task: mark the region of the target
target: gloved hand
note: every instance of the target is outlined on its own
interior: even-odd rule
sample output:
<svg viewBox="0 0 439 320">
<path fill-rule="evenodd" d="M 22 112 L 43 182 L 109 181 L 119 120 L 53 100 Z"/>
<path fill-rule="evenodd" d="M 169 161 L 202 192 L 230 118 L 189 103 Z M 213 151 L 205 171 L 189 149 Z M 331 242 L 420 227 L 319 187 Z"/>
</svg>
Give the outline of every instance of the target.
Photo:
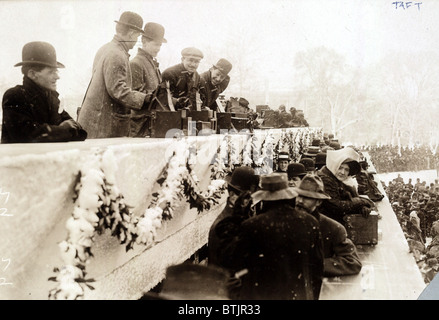
<svg viewBox="0 0 439 320">
<path fill-rule="evenodd" d="M 181 109 L 188 108 L 190 104 L 189 98 L 185 97 L 181 97 L 177 99 L 176 100 L 175 104 L 173 99 L 173 102 L 176 109 Z"/>
<path fill-rule="evenodd" d="M 361 206 L 360 213 L 364 218 L 368 218 L 370 214 L 370 213 L 372 210 L 371 208 L 364 206 L 362 208 Z"/>
<path fill-rule="evenodd" d="M 82 128 L 81 127 L 75 120 L 71 119 L 70 119 L 62 122 L 59 126 L 59 127 L 67 129 L 74 129 L 76 131 Z"/>
</svg>

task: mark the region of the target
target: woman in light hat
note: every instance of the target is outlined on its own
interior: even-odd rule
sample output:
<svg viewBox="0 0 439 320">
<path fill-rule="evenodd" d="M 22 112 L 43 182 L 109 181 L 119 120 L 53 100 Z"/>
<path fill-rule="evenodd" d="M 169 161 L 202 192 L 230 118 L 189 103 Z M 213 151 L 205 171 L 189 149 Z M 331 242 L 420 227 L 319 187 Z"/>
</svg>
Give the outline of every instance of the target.
<svg viewBox="0 0 439 320">
<path fill-rule="evenodd" d="M 252 200 L 254 204 L 263 203 L 264 211 L 244 221 L 241 225 L 240 231 L 231 243 L 225 249 L 235 270 L 247 269 L 248 273 L 241 278 L 242 284 L 240 292 L 240 299 L 257 300 L 311 300 L 319 298 L 323 271 L 323 262 L 322 241 L 317 220 L 309 214 L 296 211 L 292 200 L 297 196 L 297 192 L 288 185 L 287 173 L 273 173 L 260 177 L 260 189 L 252 194 Z"/>
<path fill-rule="evenodd" d="M 359 172 L 361 168 L 359 162 L 360 156 L 353 148 L 343 148 L 338 150 L 327 150 L 326 164 L 317 172 L 323 181 L 326 192 L 332 199 L 324 200 L 320 208 L 322 213 L 345 225 L 344 216 L 351 214 L 361 214 L 367 218 L 375 204 L 371 200 L 359 196 L 357 191 L 349 181 Z"/>
</svg>

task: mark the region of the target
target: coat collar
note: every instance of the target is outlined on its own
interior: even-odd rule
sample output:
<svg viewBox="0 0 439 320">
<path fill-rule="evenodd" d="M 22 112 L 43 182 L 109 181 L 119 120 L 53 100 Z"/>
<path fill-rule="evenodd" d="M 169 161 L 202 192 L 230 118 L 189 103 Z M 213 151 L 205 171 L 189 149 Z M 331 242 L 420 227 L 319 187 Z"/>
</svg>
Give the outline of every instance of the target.
<svg viewBox="0 0 439 320">
<path fill-rule="evenodd" d="M 128 54 L 129 48 L 127 46 L 126 41 L 123 40 L 121 36 L 116 34 L 114 36 L 112 41 L 116 43 L 125 51 L 128 56 L 130 56 L 129 52 Z"/>
<path fill-rule="evenodd" d="M 23 87 L 33 96 L 41 95 L 48 98 L 52 96 L 57 97 L 59 96 L 58 92 L 46 89 L 40 86 L 27 76 L 23 76 Z"/>
</svg>

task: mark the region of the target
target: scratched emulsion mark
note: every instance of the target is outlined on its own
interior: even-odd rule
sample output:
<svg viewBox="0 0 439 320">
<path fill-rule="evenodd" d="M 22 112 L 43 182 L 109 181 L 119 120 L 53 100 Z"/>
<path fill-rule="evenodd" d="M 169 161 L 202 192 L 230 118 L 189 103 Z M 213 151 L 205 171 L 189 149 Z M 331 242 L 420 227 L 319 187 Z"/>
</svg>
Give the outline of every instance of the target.
<svg viewBox="0 0 439 320">
<path fill-rule="evenodd" d="M 11 262 L 11 259 L 8 257 L 2 257 L 0 252 L 1 259 L 0 264 L 0 289 L 4 286 L 12 285 L 12 282 L 9 282 L 7 278 L 5 277 L 6 275 Z M 10 219 L 13 215 L 14 214 L 8 213 L 7 205 L 9 198 L 10 194 L 11 193 L 3 191 L 0 187 L 0 219 Z M 0 223 L 6 223 L 8 222 L 0 221 Z"/>
<path fill-rule="evenodd" d="M 396 9 L 400 9 L 402 8 L 404 10 L 412 8 L 418 9 L 418 12 L 421 8 L 421 6 L 422 2 L 410 2 L 398 1 L 394 1 L 396 2 L 392 2 L 392 4 L 395 8 Z"/>
<path fill-rule="evenodd" d="M 366 265 L 362 267 L 361 274 L 361 286 L 363 293 L 367 290 L 372 290 L 376 287 L 374 286 L 375 282 L 375 278 L 374 269 L 373 265 Z"/>
</svg>

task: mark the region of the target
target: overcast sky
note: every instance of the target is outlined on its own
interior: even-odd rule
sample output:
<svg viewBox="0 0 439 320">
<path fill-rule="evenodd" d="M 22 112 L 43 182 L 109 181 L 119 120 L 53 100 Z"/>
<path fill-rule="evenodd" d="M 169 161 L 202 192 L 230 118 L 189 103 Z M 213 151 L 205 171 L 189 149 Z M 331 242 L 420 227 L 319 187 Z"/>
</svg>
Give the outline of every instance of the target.
<svg viewBox="0 0 439 320">
<path fill-rule="evenodd" d="M 26 42 L 40 40 L 49 42 L 55 46 L 59 61 L 66 65 L 66 69 L 62 70 L 58 90 L 63 95 L 85 92 L 90 76 L 90 72 L 94 56 L 99 47 L 111 40 L 115 31 L 114 20 L 118 20 L 123 11 L 134 11 L 140 14 L 146 22 L 151 21 L 160 23 L 166 28 L 165 37 L 169 42 L 163 45 L 158 57 L 162 69 L 180 62 L 180 50 L 188 46 L 195 46 L 207 53 L 198 71 L 203 71 L 222 57 L 227 58 L 237 65 L 236 57 L 240 55 L 257 62 L 260 76 L 270 83 L 270 87 L 280 86 L 291 80 L 294 56 L 296 52 L 319 46 L 324 46 L 335 50 L 346 57 L 351 64 L 362 66 L 375 62 L 388 53 L 396 54 L 436 50 L 439 44 L 439 1 L 414 1 L 395 4 L 394 0 L 250 0 L 223 1 L 219 0 L 170 0 L 114 1 L 107 0 L 85 1 L 36 1 L 27 1 L 0 1 L 1 45 L 0 80 L 14 85 L 21 82 L 20 70 L 12 66 L 21 60 L 21 49 Z M 136 50 L 131 50 L 131 55 L 135 56 Z"/>
</svg>

